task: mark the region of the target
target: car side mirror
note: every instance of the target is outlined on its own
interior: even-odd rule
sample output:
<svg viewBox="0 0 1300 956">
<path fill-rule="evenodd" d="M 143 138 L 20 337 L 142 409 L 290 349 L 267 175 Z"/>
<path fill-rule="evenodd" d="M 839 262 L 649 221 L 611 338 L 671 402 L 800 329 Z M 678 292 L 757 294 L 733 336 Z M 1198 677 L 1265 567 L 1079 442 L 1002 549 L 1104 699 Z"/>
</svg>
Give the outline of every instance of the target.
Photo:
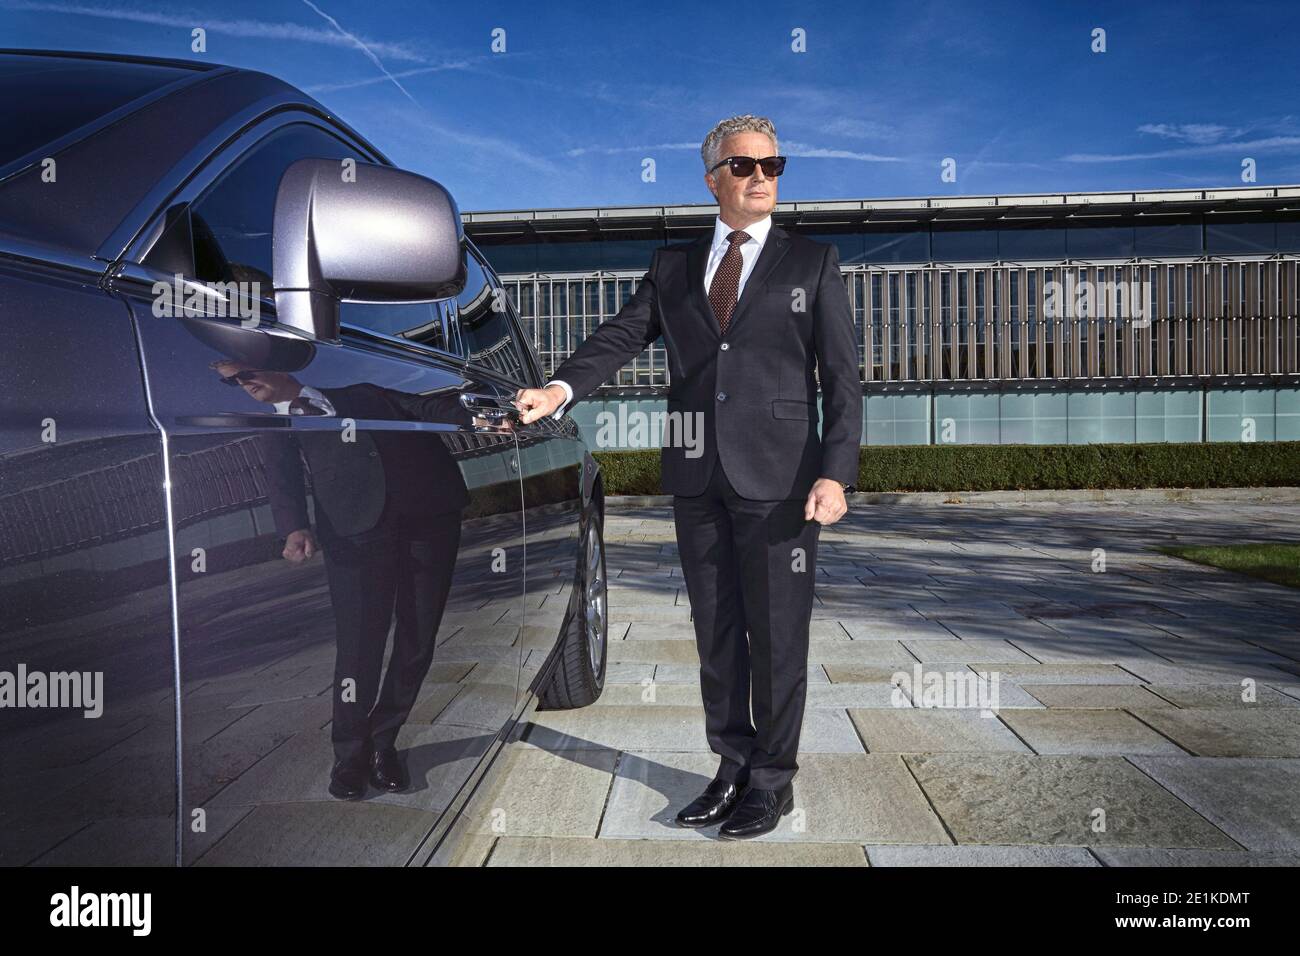
<svg viewBox="0 0 1300 956">
<path fill-rule="evenodd" d="M 452 195 L 434 180 L 390 167 L 358 162 L 352 170 L 336 159 L 301 159 L 290 165 L 281 179 L 276 200 L 273 231 L 273 278 L 278 322 L 317 339 L 336 340 L 340 332 L 339 305 L 344 300 L 371 302 L 421 302 L 457 296 L 467 283 L 462 220 Z"/>
</svg>

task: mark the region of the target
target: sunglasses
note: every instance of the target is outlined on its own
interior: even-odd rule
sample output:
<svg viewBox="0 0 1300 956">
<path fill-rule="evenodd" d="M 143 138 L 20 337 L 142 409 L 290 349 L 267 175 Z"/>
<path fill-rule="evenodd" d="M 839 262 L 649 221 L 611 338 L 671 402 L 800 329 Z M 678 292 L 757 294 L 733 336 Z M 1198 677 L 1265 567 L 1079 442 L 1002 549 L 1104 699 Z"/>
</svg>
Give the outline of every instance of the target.
<svg viewBox="0 0 1300 956">
<path fill-rule="evenodd" d="M 731 156 L 722 160 L 709 170 L 710 173 L 724 165 L 728 165 L 733 175 L 742 178 L 752 176 L 756 165 L 761 167 L 765 176 L 769 178 L 775 178 L 780 176 L 785 168 L 786 156 L 773 156 L 760 159 L 743 156 Z"/>
<path fill-rule="evenodd" d="M 258 373 L 257 370 L 241 370 L 231 375 L 220 377 L 221 382 L 230 386 L 240 385 L 252 381 Z"/>
</svg>

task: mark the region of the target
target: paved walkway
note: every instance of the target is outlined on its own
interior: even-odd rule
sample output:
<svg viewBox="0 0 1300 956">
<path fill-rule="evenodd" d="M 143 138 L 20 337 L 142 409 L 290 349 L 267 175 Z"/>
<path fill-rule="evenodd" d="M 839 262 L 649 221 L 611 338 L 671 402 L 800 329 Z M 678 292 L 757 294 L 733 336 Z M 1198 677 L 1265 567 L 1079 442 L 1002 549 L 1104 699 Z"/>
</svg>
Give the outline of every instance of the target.
<svg viewBox="0 0 1300 956">
<path fill-rule="evenodd" d="M 534 712 L 503 754 L 505 769 L 470 807 L 470 830 L 457 861 L 466 865 L 559 864 L 1111 865 L 1300 864 L 1300 592 L 1162 556 L 1149 549 L 1158 544 L 1300 539 L 1300 504 L 1231 502 L 852 505 L 847 518 L 822 531 L 809 670 L 809 691 L 795 788 L 796 808 L 771 835 L 740 843 L 673 826 L 673 814 L 704 787 L 718 764 L 704 738 L 694 638 L 669 507 L 611 510 L 607 533 L 611 620 L 608 680 L 600 702 L 581 710 Z"/>
</svg>

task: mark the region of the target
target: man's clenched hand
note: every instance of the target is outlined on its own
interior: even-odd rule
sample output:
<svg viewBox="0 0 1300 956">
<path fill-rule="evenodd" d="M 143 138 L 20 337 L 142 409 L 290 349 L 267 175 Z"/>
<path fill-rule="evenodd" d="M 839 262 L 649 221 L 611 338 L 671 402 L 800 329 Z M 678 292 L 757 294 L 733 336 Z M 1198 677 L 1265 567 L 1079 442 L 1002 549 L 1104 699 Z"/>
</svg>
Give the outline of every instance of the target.
<svg viewBox="0 0 1300 956">
<path fill-rule="evenodd" d="M 835 523 L 848 511 L 842 483 L 831 478 L 819 478 L 814 484 L 806 500 L 804 516 L 805 520 L 815 520 L 824 525 Z"/>
<path fill-rule="evenodd" d="M 519 389 L 513 402 L 521 411 L 520 424 L 528 424 L 550 415 L 563 404 L 567 397 L 565 390 L 560 385 L 552 385 L 542 389 L 532 388 Z"/>
<path fill-rule="evenodd" d="M 285 545 L 282 554 L 285 559 L 296 564 L 308 560 L 320 549 L 310 529 L 300 529 L 292 532 L 287 536 Z"/>
</svg>

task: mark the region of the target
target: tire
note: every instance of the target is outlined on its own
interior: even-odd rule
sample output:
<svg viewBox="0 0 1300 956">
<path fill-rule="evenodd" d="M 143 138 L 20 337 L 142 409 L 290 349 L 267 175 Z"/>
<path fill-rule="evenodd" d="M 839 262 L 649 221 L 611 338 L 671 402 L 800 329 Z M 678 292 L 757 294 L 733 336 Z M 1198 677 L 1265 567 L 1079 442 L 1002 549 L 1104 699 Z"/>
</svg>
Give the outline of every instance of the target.
<svg viewBox="0 0 1300 956">
<path fill-rule="evenodd" d="M 583 539 L 575 575 L 574 588 L 578 601 L 561 638 L 552 672 L 539 694 L 538 710 L 571 709 L 590 705 L 598 699 L 603 689 L 608 653 L 608 615 L 605 552 L 603 538 L 603 523 L 599 512 L 593 503 L 584 523 Z"/>
</svg>

